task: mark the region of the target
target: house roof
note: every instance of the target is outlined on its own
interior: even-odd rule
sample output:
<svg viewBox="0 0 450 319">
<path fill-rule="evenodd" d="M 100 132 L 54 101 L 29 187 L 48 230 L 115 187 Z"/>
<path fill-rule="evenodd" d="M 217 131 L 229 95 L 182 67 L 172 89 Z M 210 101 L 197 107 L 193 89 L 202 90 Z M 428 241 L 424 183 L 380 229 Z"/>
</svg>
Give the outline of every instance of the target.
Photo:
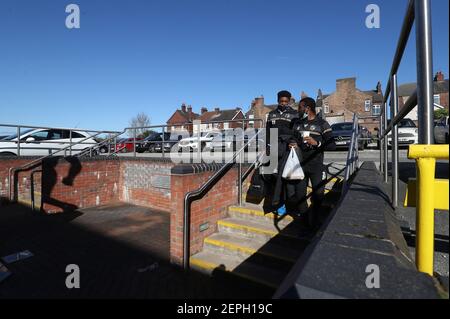
<svg viewBox="0 0 450 319">
<path fill-rule="evenodd" d="M 169 119 L 167 122 L 168 123 L 170 123 L 173 118 L 174 118 L 175 114 L 179 114 L 180 115 L 185 119 L 185 123 L 190 123 L 194 120 L 198 119 L 200 115 L 196 113 L 192 112 L 192 116 L 190 119 L 189 112 L 185 112 L 181 110 L 177 109 Z"/>
<path fill-rule="evenodd" d="M 227 110 L 219 110 L 219 112 L 213 111 L 206 112 L 199 116 L 199 120 L 203 122 L 218 121 L 231 121 L 238 113 L 243 111 L 236 109 L 229 109 Z"/>
<path fill-rule="evenodd" d="M 399 96 L 405 97 L 407 96 L 411 96 L 417 88 L 417 84 L 415 83 L 407 83 L 399 86 L 398 90 Z M 435 81 L 433 82 L 434 90 L 434 94 L 448 93 L 449 89 L 449 80 L 447 79 L 443 81 Z"/>
</svg>

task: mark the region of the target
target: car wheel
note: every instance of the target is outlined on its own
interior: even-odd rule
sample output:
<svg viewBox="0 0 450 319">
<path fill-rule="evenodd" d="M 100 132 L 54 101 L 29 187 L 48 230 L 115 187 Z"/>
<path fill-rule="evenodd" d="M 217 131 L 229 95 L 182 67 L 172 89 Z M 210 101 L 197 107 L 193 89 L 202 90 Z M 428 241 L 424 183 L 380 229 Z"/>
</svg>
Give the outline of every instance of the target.
<svg viewBox="0 0 450 319">
<path fill-rule="evenodd" d="M 100 147 L 99 152 L 101 153 L 99 154 L 103 154 L 107 153 L 107 148 L 105 147 Z"/>
</svg>

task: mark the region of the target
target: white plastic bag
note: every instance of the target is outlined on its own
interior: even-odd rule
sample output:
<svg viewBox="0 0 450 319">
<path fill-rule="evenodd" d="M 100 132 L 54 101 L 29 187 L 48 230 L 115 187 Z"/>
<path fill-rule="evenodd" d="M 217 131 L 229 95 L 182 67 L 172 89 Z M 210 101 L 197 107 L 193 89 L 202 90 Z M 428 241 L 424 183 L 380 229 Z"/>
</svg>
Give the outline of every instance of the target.
<svg viewBox="0 0 450 319">
<path fill-rule="evenodd" d="M 305 177 L 303 170 L 301 166 L 296 152 L 294 148 L 291 148 L 290 153 L 283 170 L 282 177 L 283 178 L 287 180 L 303 180 Z"/>
</svg>

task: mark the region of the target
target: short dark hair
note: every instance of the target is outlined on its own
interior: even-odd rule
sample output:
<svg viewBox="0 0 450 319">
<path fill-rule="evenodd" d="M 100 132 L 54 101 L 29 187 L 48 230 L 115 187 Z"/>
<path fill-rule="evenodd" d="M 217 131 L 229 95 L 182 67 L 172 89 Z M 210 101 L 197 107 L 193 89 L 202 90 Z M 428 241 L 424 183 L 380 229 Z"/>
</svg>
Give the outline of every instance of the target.
<svg viewBox="0 0 450 319">
<path fill-rule="evenodd" d="M 316 110 L 316 103 L 314 99 L 310 97 L 306 97 L 302 99 L 301 99 L 299 103 L 304 103 L 306 107 L 309 107 L 315 114 Z"/>
<path fill-rule="evenodd" d="M 289 91 L 284 90 L 279 92 L 278 93 L 278 102 L 282 97 L 286 97 L 290 99 L 291 99 L 292 95 Z"/>
</svg>

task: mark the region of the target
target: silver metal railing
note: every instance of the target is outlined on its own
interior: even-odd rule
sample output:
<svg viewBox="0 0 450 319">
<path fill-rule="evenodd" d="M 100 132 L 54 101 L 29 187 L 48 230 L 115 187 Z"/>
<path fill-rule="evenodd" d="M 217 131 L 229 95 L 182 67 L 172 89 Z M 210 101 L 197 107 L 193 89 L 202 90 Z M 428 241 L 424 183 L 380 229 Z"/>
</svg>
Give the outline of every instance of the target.
<svg viewBox="0 0 450 319">
<path fill-rule="evenodd" d="M 353 116 L 353 125 L 350 146 L 348 150 L 345 170 L 344 179 L 343 185 L 342 196 L 344 196 L 348 189 L 349 185 L 349 181 L 351 177 L 359 168 L 359 122 L 358 115 L 355 113 Z"/>
<path fill-rule="evenodd" d="M 431 19 L 430 0 L 410 0 L 408 4 L 390 73 L 383 101 L 383 108 L 380 117 L 380 169 L 383 174 L 384 182 L 388 183 L 388 143 L 387 138 L 390 134 L 391 139 L 392 153 L 391 161 L 392 165 L 392 205 L 394 208 L 398 207 L 399 171 L 398 138 L 398 124 L 413 108 L 418 107 L 418 119 L 419 125 L 418 129 L 419 141 L 420 144 L 434 144 L 433 125 L 433 75 Z M 397 74 L 414 22 L 415 23 L 416 39 L 417 74 L 417 89 L 408 99 L 400 111 L 398 108 L 398 99 Z M 391 120 L 388 126 L 388 100 L 390 100 L 390 110 Z"/>
</svg>

